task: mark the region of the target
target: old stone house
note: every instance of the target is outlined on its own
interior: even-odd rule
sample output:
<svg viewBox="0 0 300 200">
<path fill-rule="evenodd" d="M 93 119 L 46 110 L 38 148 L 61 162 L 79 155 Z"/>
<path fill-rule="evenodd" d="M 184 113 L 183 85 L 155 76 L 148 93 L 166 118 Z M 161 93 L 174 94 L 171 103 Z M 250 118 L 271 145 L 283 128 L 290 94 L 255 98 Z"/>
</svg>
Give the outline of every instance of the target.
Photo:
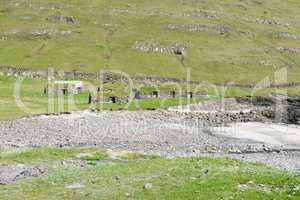
<svg viewBox="0 0 300 200">
<path fill-rule="evenodd" d="M 83 82 L 81 81 L 55 81 L 52 83 L 47 85 L 44 89 L 44 94 L 50 94 L 48 93 L 55 94 L 61 94 L 65 95 L 70 94 L 78 94 L 82 92 L 83 90 Z"/>
</svg>

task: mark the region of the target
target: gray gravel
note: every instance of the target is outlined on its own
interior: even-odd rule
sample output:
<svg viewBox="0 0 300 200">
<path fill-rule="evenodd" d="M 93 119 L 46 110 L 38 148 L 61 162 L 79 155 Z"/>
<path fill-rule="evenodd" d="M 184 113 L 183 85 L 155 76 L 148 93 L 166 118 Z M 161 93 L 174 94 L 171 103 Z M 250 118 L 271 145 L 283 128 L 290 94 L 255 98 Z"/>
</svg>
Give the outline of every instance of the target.
<svg viewBox="0 0 300 200">
<path fill-rule="evenodd" d="M 99 112 L 82 111 L 69 114 L 54 116 L 47 116 L 45 115 L 28 118 L 19 119 L 14 121 L 0 123 L 0 137 L 1 139 L 0 148 L 55 146 L 61 147 L 68 146 L 94 146 L 106 148 L 113 148 L 158 153 L 165 155 L 184 155 L 196 152 L 231 152 L 236 149 L 240 151 L 259 151 L 266 147 L 259 143 L 252 143 L 249 146 L 249 141 L 218 136 L 211 133 L 212 126 L 204 120 L 194 117 L 189 114 L 179 113 L 168 111 L 139 111 L 135 112 L 123 111 L 112 112 L 108 111 Z"/>
<path fill-rule="evenodd" d="M 192 114 L 169 111 L 157 110 L 159 111 L 138 111 L 134 112 L 124 111 L 115 111 L 117 112 L 106 111 L 98 112 L 86 111 L 73 112 L 72 114 L 56 115 L 45 115 L 19 119 L 12 121 L 0 122 L 0 148 L 4 149 L 28 147 L 65 147 L 70 146 L 91 147 L 98 147 L 102 148 L 134 151 L 171 157 L 178 156 L 189 156 L 214 155 L 231 156 L 243 159 L 262 162 L 286 169 L 296 171 L 300 170 L 300 153 L 295 151 L 284 153 L 285 146 L 268 145 L 264 143 L 246 139 L 236 139 L 219 135 L 213 133 L 213 126 L 217 125 L 198 117 Z"/>
</svg>

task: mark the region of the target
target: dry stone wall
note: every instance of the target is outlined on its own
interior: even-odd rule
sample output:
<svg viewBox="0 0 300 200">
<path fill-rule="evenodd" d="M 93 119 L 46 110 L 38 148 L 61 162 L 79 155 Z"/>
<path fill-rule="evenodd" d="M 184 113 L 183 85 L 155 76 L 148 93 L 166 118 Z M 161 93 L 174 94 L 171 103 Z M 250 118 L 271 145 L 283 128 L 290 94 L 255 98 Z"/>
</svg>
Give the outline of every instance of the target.
<svg viewBox="0 0 300 200">
<path fill-rule="evenodd" d="M 3 40 L 7 40 L 12 38 L 23 39 L 44 39 L 56 37 L 61 36 L 66 36 L 71 34 L 74 32 L 71 30 L 65 30 L 53 28 L 49 28 L 37 29 L 29 30 L 18 28 L 14 29 L 12 29 L 8 31 L 1 33 L 0 34 L 0 38 Z"/>
<path fill-rule="evenodd" d="M 187 49 L 192 48 L 192 44 L 185 42 L 187 43 L 178 43 L 178 42 L 166 45 L 161 44 L 157 41 L 136 41 L 136 42 L 133 47 L 133 48 L 146 53 L 152 53 L 171 54 L 176 54 L 183 55 Z"/>
<path fill-rule="evenodd" d="M 234 28 L 222 25 L 216 25 L 198 24 L 169 24 L 164 27 L 171 30 L 183 30 L 193 32 L 207 32 L 209 31 L 217 33 L 221 35 L 229 35 L 234 33 L 239 34 L 245 35 L 248 37 L 255 38 L 256 36 L 256 34 L 250 31 L 246 30 L 238 30 Z"/>
<path fill-rule="evenodd" d="M 300 40 L 300 34 L 294 34 L 285 32 L 283 33 L 278 34 L 279 39 L 280 38 L 289 39 L 296 40 Z"/>
<path fill-rule="evenodd" d="M 41 79 L 45 78 L 49 75 L 56 77 L 66 78 L 89 79 L 89 78 L 93 79 L 97 79 L 100 77 L 104 83 L 118 81 L 122 80 L 126 81 L 126 78 L 119 74 L 113 73 L 108 71 L 101 74 L 99 73 L 88 72 L 76 71 L 64 71 L 56 70 L 52 71 L 42 67 L 38 68 L 26 68 L 11 66 L 0 66 L 0 75 L 7 76 L 13 76 L 17 77 L 21 76 L 24 77 L 37 78 L 41 78 Z M 190 81 L 182 80 L 175 78 L 168 77 L 150 76 L 130 76 L 131 80 L 139 82 L 142 82 L 158 84 L 170 82 L 171 83 L 185 84 L 188 83 L 196 85 L 205 85 L 206 83 L 202 81 Z M 300 82 L 289 82 L 291 83 L 279 84 L 271 84 L 266 87 L 271 88 L 277 87 L 279 88 L 292 87 L 296 87 L 300 86 Z M 231 84 L 227 87 L 255 88 L 256 84 Z M 215 84 L 215 86 L 224 86 L 224 84 Z"/>
<path fill-rule="evenodd" d="M 111 14 L 118 13 L 125 13 L 137 16 L 154 16 L 177 17 L 186 17 L 201 18 L 213 20 L 217 20 L 219 19 L 224 20 L 224 19 L 237 21 L 240 22 L 253 23 L 262 25 L 266 25 L 281 26 L 287 27 L 291 26 L 291 23 L 289 23 L 281 19 L 275 18 L 269 18 L 261 17 L 246 15 L 235 14 L 222 12 L 223 11 L 209 10 L 204 10 L 182 11 L 163 11 L 155 9 L 151 10 L 141 10 L 129 8 L 114 8 L 110 10 Z"/>
<path fill-rule="evenodd" d="M 292 54 L 300 54 L 300 47 L 278 47 L 277 50 L 284 52 L 286 52 Z"/>
</svg>

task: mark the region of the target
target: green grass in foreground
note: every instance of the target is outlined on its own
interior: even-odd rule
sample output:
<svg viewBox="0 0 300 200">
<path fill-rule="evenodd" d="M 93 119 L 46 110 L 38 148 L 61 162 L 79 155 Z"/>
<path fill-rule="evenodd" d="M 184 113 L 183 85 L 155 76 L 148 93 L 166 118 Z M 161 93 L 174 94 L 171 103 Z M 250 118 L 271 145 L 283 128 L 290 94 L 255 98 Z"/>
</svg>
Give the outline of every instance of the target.
<svg viewBox="0 0 300 200">
<path fill-rule="evenodd" d="M 300 177 L 275 169 L 260 164 L 246 163 L 231 159 L 219 158 L 180 158 L 168 159 L 155 156 L 148 156 L 131 153 L 127 154 L 119 153 L 119 157 L 110 157 L 111 152 L 95 149 L 46 149 L 32 149 L 15 151 L 1 152 L 0 164 L 8 164 L 12 165 L 20 163 L 33 163 L 38 166 L 47 166 L 48 170 L 47 174 L 41 177 L 21 180 L 19 182 L 7 185 L 0 185 L 0 199 L 6 200 L 37 199 L 50 200 L 63 199 L 70 200 L 83 199 L 87 200 L 92 199 L 184 199 L 238 199 L 245 199 L 249 200 L 264 199 L 293 199 L 297 200 L 300 196 Z M 53 165 L 53 161 L 69 159 L 85 159 L 88 154 L 91 158 L 96 155 L 101 155 L 101 158 L 91 160 L 96 161 L 82 168 Z M 67 189 L 66 186 L 75 183 L 79 183 L 85 186 L 79 189 Z M 149 189 L 144 189 L 145 183 L 151 183 L 153 187 Z M 111 161 L 109 162 L 100 162 L 104 159 Z M 117 151 L 113 153 L 117 156 Z M 203 172 L 208 171 L 207 175 Z"/>
</svg>

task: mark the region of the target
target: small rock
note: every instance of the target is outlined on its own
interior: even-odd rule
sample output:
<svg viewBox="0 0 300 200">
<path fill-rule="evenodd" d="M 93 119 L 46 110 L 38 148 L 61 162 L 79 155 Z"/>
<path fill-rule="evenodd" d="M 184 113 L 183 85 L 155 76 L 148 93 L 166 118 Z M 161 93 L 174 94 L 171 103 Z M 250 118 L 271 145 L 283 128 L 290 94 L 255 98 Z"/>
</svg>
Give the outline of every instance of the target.
<svg viewBox="0 0 300 200">
<path fill-rule="evenodd" d="M 125 196 L 128 197 L 130 196 L 130 193 L 125 193 Z"/>
<path fill-rule="evenodd" d="M 152 189 L 153 185 L 151 183 L 147 183 L 144 185 L 144 189 Z"/>
<path fill-rule="evenodd" d="M 207 176 L 209 174 L 209 170 L 207 168 L 203 173 L 204 176 Z"/>
<path fill-rule="evenodd" d="M 67 185 L 66 188 L 69 189 L 78 189 L 86 187 L 85 186 L 85 185 L 78 183 L 73 183 L 75 184 Z"/>
</svg>

